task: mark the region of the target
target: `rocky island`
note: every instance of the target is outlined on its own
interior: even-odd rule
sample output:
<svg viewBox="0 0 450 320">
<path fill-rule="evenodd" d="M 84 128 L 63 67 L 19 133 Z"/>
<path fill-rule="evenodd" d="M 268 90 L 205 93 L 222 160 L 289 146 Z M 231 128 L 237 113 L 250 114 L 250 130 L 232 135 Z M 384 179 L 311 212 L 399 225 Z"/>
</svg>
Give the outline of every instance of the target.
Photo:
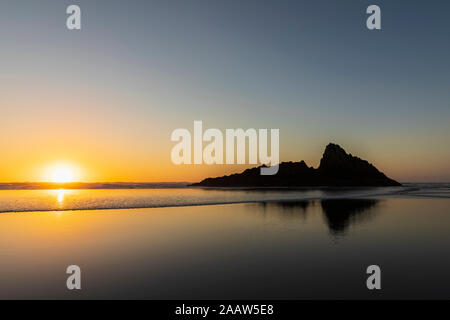
<svg viewBox="0 0 450 320">
<path fill-rule="evenodd" d="M 353 186 L 402 186 L 399 182 L 389 178 L 370 163 L 364 160 L 346 153 L 346 151 L 336 144 L 330 143 L 326 147 L 318 168 L 309 167 L 304 161 L 296 162 L 284 162 L 280 163 L 278 173 L 274 175 L 260 175 L 260 167 L 251 168 L 244 171 L 242 173 L 213 178 L 208 178 L 198 183 L 195 183 L 190 186 L 211 187 L 295 187 L 318 186 Z"/>
</svg>

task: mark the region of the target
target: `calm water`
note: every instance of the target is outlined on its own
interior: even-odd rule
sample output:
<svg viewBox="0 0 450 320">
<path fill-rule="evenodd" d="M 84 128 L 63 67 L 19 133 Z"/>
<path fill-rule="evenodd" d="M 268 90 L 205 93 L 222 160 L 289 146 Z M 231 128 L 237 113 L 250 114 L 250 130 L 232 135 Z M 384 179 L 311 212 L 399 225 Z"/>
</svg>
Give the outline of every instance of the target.
<svg viewBox="0 0 450 320">
<path fill-rule="evenodd" d="M 375 189 L 338 191 L 334 190 L 262 191 L 230 191 L 189 189 L 157 190 L 82 190 L 62 191 L 30 190 L 0 191 L 0 209 L 6 211 L 55 209 L 116 207 L 172 205 L 208 203 L 271 200 L 248 203 L 129 209 L 23 212 L 4 212 L 0 214 L 0 298 L 154 298 L 202 299 L 223 298 L 286 298 L 290 299 L 341 298 L 450 298 L 450 200 L 447 186 L 422 186 L 407 186 L 400 191 Z M 382 271 L 382 291 L 374 292 L 366 290 L 366 266 L 379 264 Z M 82 268 L 82 291 L 66 290 L 66 267 L 73 263 Z"/>
</svg>

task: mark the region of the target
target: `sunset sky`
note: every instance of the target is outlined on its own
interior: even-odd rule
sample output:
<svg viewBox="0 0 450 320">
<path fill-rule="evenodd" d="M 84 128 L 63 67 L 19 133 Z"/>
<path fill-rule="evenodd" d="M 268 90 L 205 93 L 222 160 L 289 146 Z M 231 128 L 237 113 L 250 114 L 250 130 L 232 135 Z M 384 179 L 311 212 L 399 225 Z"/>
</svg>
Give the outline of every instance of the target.
<svg viewBox="0 0 450 320">
<path fill-rule="evenodd" d="M 171 132 L 178 127 L 193 130 L 193 120 L 202 120 L 205 128 L 280 128 L 280 161 L 304 161 L 317 167 L 326 143 L 339 143 L 346 151 L 365 159 L 392 178 L 401 181 L 450 181 L 450 26 L 448 1 L 272 1 L 240 0 L 215 1 L 199 0 L 123 1 L 1 0 L 0 7 L 0 182 L 51 181 L 54 168 L 70 167 L 76 181 L 135 181 L 139 182 L 192 181 L 242 170 L 244 166 L 173 165 L 169 154 L 175 143 L 170 141 Z M 366 7 L 376 3 L 382 8 L 382 31 L 369 31 L 366 27 Z M 66 28 L 66 6 L 77 3 L 82 9 L 82 30 L 70 31 Z"/>
</svg>

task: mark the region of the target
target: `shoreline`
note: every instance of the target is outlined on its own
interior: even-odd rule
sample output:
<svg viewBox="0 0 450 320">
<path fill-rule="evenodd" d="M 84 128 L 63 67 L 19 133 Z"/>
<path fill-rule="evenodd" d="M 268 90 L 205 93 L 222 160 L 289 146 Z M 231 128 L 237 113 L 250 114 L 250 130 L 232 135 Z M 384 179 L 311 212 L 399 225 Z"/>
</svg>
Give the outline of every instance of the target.
<svg viewBox="0 0 450 320">
<path fill-rule="evenodd" d="M 196 207 L 213 206 L 235 205 L 244 204 L 267 203 L 294 203 L 329 200 L 333 200 L 340 201 L 338 200 L 369 199 L 379 199 L 379 200 L 396 198 L 399 199 L 450 199 L 450 196 L 428 195 L 411 195 L 399 193 L 385 194 L 381 194 L 363 195 L 327 197 L 310 197 L 298 199 L 265 199 L 251 200 L 214 202 L 178 204 L 168 204 L 149 206 L 138 206 L 116 207 L 81 208 L 65 208 L 56 210 L 54 209 L 46 209 L 38 210 L 34 209 L 26 210 L 19 210 L 15 211 L 9 210 L 4 211 L 0 210 L 0 214 L 31 213 L 48 213 L 90 211 L 105 211 L 126 210 L 147 209 L 170 208 Z"/>
</svg>

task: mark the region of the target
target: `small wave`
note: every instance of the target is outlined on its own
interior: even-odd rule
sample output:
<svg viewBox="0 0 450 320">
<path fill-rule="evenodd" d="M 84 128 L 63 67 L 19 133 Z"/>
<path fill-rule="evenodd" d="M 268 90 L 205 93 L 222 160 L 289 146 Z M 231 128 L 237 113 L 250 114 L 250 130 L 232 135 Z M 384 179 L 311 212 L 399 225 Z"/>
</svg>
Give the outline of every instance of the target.
<svg viewBox="0 0 450 320">
<path fill-rule="evenodd" d="M 61 191 L 55 190 L 17 190 L 0 192 L 0 212 L 37 212 L 124 209 L 155 208 L 193 206 L 218 205 L 269 202 L 309 201 L 335 199 L 402 197 L 450 198 L 450 188 L 435 185 L 425 187 L 413 184 L 402 187 L 358 188 L 325 188 L 266 190 L 259 189 L 247 190 L 226 189 L 214 190 L 191 188 L 166 189 L 136 190 L 65 190 Z"/>
<path fill-rule="evenodd" d="M 6 208 L 0 206 L 0 212 L 4 213 L 9 212 L 37 212 L 60 211 L 96 210 L 123 209 L 156 208 L 173 207 L 194 206 L 238 204 L 268 202 L 311 201 L 315 200 L 338 199 L 361 198 L 368 198 L 379 197 L 393 194 L 395 190 L 385 190 L 378 192 L 365 192 L 355 193 L 354 191 L 335 194 L 332 195 L 320 193 L 315 195 L 300 194 L 292 190 L 293 194 L 288 192 L 278 191 L 275 196 L 273 192 L 243 191 L 232 190 L 232 196 L 223 201 L 225 190 L 217 191 L 210 191 L 200 190 L 201 194 L 194 197 L 190 194 L 181 196 L 164 199 L 158 199 L 150 196 L 131 200 L 124 198 L 105 199 L 94 195 L 88 198 L 83 198 L 78 200 L 71 204 L 60 206 L 56 203 L 43 203 L 35 202 L 34 204 L 26 203 L 21 206 L 16 203 L 14 208 L 10 205 Z M 213 198 L 208 199 L 210 192 L 214 192 Z M 313 192 L 317 190 L 309 190 L 309 192 Z M 159 204 L 154 202 L 159 200 Z M 183 190 L 190 190 L 188 188 Z"/>
</svg>

